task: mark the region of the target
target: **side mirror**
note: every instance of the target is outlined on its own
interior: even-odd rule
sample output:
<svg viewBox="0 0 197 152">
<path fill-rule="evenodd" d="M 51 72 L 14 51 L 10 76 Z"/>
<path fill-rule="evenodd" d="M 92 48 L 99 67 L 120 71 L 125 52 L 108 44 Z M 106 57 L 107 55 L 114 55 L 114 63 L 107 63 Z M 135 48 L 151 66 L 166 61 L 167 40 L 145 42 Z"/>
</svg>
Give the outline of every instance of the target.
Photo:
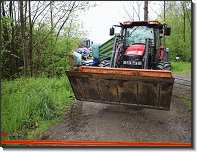
<svg viewBox="0 0 197 152">
<path fill-rule="evenodd" d="M 112 28 L 114 27 L 110 28 L 110 36 L 113 36 L 114 34 L 114 28 Z"/>
<path fill-rule="evenodd" d="M 91 41 L 91 46 L 93 43 L 93 41 Z"/>
<path fill-rule="evenodd" d="M 164 30 L 164 35 L 170 35 L 171 29 L 170 27 L 165 27 Z"/>
</svg>

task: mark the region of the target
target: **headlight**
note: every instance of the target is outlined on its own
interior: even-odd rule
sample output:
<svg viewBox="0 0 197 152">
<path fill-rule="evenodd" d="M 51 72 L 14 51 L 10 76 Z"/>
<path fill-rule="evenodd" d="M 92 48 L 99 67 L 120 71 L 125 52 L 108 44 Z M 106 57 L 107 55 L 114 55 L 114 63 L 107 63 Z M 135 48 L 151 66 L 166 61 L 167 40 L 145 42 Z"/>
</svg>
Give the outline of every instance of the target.
<svg viewBox="0 0 197 152">
<path fill-rule="evenodd" d="M 133 65 L 137 65 L 137 61 L 135 59 L 133 62 Z"/>
<path fill-rule="evenodd" d="M 142 61 L 138 61 L 138 65 L 142 65 Z"/>
</svg>

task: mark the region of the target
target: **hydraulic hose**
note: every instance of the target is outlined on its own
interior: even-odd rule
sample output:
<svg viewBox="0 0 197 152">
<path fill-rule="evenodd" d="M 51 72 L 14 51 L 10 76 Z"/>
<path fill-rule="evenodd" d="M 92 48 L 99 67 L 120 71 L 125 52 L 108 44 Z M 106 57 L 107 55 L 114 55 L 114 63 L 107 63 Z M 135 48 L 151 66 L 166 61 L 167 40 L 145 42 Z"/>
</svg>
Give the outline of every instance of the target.
<svg viewBox="0 0 197 152">
<path fill-rule="evenodd" d="M 192 85 L 185 84 L 178 82 L 174 82 L 181 85 L 190 86 Z M 185 81 L 190 82 L 192 81 L 188 80 L 187 80 L 179 78 L 174 78 L 176 79 Z"/>
</svg>

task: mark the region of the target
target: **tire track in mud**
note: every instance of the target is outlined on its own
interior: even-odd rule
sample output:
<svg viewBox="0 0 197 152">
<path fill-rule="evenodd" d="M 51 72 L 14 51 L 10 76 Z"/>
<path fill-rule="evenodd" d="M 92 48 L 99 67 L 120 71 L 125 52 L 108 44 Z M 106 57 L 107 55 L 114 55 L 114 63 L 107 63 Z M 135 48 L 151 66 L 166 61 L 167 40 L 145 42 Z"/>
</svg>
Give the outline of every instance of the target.
<svg viewBox="0 0 197 152">
<path fill-rule="evenodd" d="M 191 111 L 189 111 L 186 105 L 182 100 L 180 96 L 183 95 L 187 95 L 191 97 L 191 87 L 184 87 L 174 83 L 171 106 L 171 111 L 156 110 L 152 109 L 136 109 L 132 107 L 128 107 L 120 105 L 114 105 L 97 103 L 89 102 L 78 102 L 70 107 L 70 113 L 66 115 L 63 121 L 57 123 L 46 131 L 42 136 L 48 137 L 44 140 L 52 140 L 75 141 L 113 141 L 136 142 L 166 142 L 187 143 L 191 143 Z M 192 75 L 181 75 L 181 78 L 189 79 Z M 35 140 L 43 140 L 42 137 L 37 136 Z M 173 75 L 174 77 L 178 77 L 179 75 Z"/>
</svg>

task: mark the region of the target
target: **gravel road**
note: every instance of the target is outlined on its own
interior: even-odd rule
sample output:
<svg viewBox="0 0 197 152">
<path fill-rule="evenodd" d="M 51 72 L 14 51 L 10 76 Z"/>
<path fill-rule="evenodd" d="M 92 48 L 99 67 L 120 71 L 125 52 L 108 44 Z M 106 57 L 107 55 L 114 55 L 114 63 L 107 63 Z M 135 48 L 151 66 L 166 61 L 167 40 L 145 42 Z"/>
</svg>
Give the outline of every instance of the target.
<svg viewBox="0 0 197 152">
<path fill-rule="evenodd" d="M 187 86 L 180 85 L 175 83 L 173 89 L 172 101 L 171 106 L 171 110 L 167 111 L 150 109 L 139 109 L 129 108 L 122 105 L 114 105 L 97 103 L 89 102 L 79 102 L 71 106 L 70 113 L 66 115 L 63 121 L 57 123 L 46 131 L 42 136 L 43 137 L 38 136 L 35 140 L 52 140 L 75 141 L 113 141 L 136 142 L 163 142 L 186 143 L 191 143 L 191 112 L 181 98 L 181 96 L 187 96 L 191 98 L 191 87 Z M 191 80 L 191 75 L 179 74 L 173 74 L 173 77 L 177 77 L 189 80 Z"/>
</svg>

